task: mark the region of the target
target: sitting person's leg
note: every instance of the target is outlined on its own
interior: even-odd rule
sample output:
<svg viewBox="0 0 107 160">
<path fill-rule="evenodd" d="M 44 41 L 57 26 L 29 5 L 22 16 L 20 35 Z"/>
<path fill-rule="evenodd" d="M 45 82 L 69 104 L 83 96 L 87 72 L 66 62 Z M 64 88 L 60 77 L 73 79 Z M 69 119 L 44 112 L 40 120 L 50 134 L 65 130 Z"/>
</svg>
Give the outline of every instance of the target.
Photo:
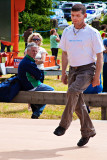
<svg viewBox="0 0 107 160">
<path fill-rule="evenodd" d="M 92 112 L 90 111 L 90 107 L 88 106 L 87 106 L 86 105 L 88 113 Z"/>
<path fill-rule="evenodd" d="M 5 46 L 2 42 L 1 44 L 1 52 L 4 52 L 5 50 Z"/>
<path fill-rule="evenodd" d="M 33 119 L 38 119 L 38 118 L 42 113 L 46 105 L 47 104 L 31 104 L 32 111 L 33 113 L 31 117 Z M 36 91 L 53 91 L 54 89 L 54 88 L 45 84 L 41 83 L 35 90 Z"/>
<path fill-rule="evenodd" d="M 45 103 L 45 105 L 41 104 L 31 104 L 32 112 L 33 112 L 31 118 L 34 119 L 38 119 L 39 117 L 42 113 L 46 105 Z"/>
</svg>

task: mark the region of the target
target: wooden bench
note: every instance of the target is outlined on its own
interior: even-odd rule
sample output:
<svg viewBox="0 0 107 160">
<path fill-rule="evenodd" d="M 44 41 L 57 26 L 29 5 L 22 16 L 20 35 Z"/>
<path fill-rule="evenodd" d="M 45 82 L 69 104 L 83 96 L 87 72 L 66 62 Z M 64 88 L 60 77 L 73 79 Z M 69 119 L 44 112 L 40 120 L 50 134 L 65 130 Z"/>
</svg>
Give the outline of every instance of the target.
<svg viewBox="0 0 107 160">
<path fill-rule="evenodd" d="M 66 92 L 64 91 L 35 91 L 37 92 L 33 91 L 20 91 L 16 97 L 10 102 L 13 103 L 24 103 L 41 104 L 50 104 L 61 105 L 65 105 L 66 103 Z M 103 93 L 99 94 L 84 94 L 85 101 L 87 106 L 96 107 L 101 107 L 101 119 L 103 120 L 107 120 L 107 93 Z"/>
</svg>

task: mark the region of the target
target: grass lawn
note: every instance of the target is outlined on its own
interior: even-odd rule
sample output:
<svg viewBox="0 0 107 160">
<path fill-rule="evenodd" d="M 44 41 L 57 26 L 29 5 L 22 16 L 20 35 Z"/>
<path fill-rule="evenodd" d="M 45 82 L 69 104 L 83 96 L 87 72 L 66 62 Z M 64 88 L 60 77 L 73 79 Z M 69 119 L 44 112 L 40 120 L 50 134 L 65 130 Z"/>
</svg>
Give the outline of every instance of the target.
<svg viewBox="0 0 107 160">
<path fill-rule="evenodd" d="M 28 105 L 26 104 L 20 104 L 4 103 L 0 103 L 0 119 L 1 117 L 12 118 L 30 118 L 32 113 L 32 112 L 28 110 Z M 63 112 L 65 106 L 51 105 L 47 105 L 44 110 L 41 116 L 39 117 L 42 119 L 60 119 Z M 49 85 L 53 87 L 54 87 L 55 90 L 60 91 L 66 91 L 67 89 L 67 85 L 62 84 L 61 80 L 56 78 L 58 77 L 56 76 L 46 76 L 44 82 L 44 83 Z M 101 119 L 101 109 L 99 108 L 91 108 L 90 118 L 98 120 Z M 47 39 L 44 39 L 42 47 L 44 47 L 48 53 L 50 55 L 51 55 L 50 44 L 49 38 L 45 38 Z M 24 50 L 25 45 L 23 40 L 21 37 L 19 44 L 19 56 L 23 56 Z M 62 60 L 61 59 L 61 49 L 59 49 L 58 55 L 58 59 Z M 74 120 L 78 118 L 77 117 L 75 113 L 74 116 Z"/>
</svg>

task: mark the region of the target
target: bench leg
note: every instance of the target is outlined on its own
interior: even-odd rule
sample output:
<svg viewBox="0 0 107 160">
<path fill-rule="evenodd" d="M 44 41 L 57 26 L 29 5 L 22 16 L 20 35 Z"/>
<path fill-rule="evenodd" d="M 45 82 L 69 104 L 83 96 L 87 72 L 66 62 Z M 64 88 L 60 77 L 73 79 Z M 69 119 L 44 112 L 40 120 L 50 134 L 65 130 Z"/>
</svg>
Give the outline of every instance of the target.
<svg viewBox="0 0 107 160">
<path fill-rule="evenodd" d="M 101 120 L 107 120 L 107 107 L 101 107 Z"/>
</svg>

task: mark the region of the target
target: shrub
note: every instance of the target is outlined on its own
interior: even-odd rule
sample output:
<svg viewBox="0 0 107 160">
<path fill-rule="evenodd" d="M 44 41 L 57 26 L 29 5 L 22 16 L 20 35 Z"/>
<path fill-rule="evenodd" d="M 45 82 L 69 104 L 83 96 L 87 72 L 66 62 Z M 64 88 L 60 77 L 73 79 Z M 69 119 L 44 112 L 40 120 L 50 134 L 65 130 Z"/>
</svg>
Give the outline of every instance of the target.
<svg viewBox="0 0 107 160">
<path fill-rule="evenodd" d="M 19 21 L 22 22 L 19 26 L 19 30 L 20 34 L 24 34 L 22 33 L 27 29 L 27 25 L 28 27 L 29 25 L 33 27 L 34 31 L 39 32 L 40 30 L 40 34 L 44 37 L 46 37 L 50 35 L 50 32 L 49 32 L 51 28 L 50 22 L 50 18 L 46 18 L 48 17 L 44 15 L 39 15 L 35 13 L 36 14 L 31 14 L 30 12 L 30 14 L 26 12 L 22 12 L 19 17 Z M 48 32 L 45 32 L 46 31 Z"/>
<path fill-rule="evenodd" d="M 107 24 L 107 14 L 103 17 L 103 22 L 102 20 L 101 24 Z"/>
</svg>

